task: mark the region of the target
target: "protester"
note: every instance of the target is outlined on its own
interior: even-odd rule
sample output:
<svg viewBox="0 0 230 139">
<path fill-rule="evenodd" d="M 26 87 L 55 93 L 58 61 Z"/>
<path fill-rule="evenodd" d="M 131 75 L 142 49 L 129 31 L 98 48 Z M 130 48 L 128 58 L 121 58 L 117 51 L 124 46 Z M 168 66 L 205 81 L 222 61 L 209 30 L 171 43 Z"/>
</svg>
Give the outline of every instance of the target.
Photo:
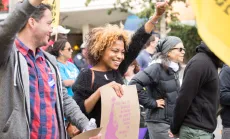
<svg viewBox="0 0 230 139">
<path fill-rule="evenodd" d="M 217 120 L 216 115 L 219 103 L 219 88 L 218 69 L 221 65 L 221 61 L 211 51 L 203 41 L 196 49 L 197 54 L 189 61 L 186 67 L 184 72 L 184 76 L 182 84 L 176 103 L 174 110 L 172 123 L 170 127 L 171 131 L 169 133 L 170 137 L 174 137 L 179 136 L 180 139 L 191 139 L 198 138 L 213 139 L 213 132 L 215 129 L 217 124 Z"/>
<path fill-rule="evenodd" d="M 224 65 L 219 75 L 220 81 L 220 103 L 222 107 L 221 113 L 220 114 L 222 121 L 223 128 L 222 133 L 222 139 L 229 139 L 230 135 L 230 118 L 229 120 L 230 114 L 230 82 L 230 67 L 226 65 Z"/>
<path fill-rule="evenodd" d="M 49 47 L 48 50 L 49 53 L 53 55 L 57 58 L 58 67 L 61 75 L 61 77 L 63 84 L 66 88 L 69 96 L 73 97 L 72 85 L 73 85 L 79 73 L 79 69 L 72 63 L 67 60 L 70 59 L 73 51 L 71 46 L 67 39 L 63 38 L 64 39 L 59 39 L 54 43 L 53 47 Z M 79 133 L 80 131 L 73 125 L 69 123 L 68 124 L 67 133 L 68 133 L 70 137 L 71 137 Z"/>
<path fill-rule="evenodd" d="M 164 12 L 168 2 L 158 2 L 157 5 L 157 10 L 155 15 L 142 27 L 135 33 L 131 40 L 131 42 L 128 46 L 128 36 L 127 32 L 115 25 L 108 25 L 104 27 L 100 27 L 92 29 L 89 33 L 86 39 L 86 44 L 88 51 L 88 59 L 90 63 L 93 67 L 90 69 L 86 69 L 81 71 L 73 87 L 74 95 L 75 100 L 79 105 L 82 111 L 90 118 L 95 118 L 98 126 L 100 126 L 101 112 L 100 89 L 103 87 L 108 86 L 113 88 L 118 96 L 120 97 L 123 95 L 123 91 L 121 85 L 123 82 L 122 78 L 128 67 L 137 56 L 142 47 L 146 42 L 151 35 L 151 32 L 154 28 L 155 23 L 160 17 Z"/>
<path fill-rule="evenodd" d="M 172 111 L 174 107 L 180 86 L 179 81 L 179 77 L 180 63 L 182 63 L 184 58 L 185 50 L 182 42 L 180 38 L 173 36 L 168 36 L 168 37 L 161 39 L 158 43 L 156 47 L 156 59 L 154 59 L 148 67 L 134 76 L 130 83 L 132 85 L 136 85 L 138 93 L 139 99 L 140 104 L 147 108 L 146 119 L 148 129 L 149 133 L 150 139 L 169 139 L 168 132 L 170 128 L 170 124 L 172 120 Z"/>
<path fill-rule="evenodd" d="M 71 46 L 69 42 L 65 39 L 58 39 L 54 44 L 52 48 L 51 46 L 48 50 L 49 53 L 53 55 L 57 58 L 58 67 L 60 72 L 63 83 L 63 85 L 67 88 L 68 94 L 69 96 L 73 97 L 72 85 L 73 85 L 79 73 L 79 69 L 72 63 L 67 60 L 70 58 L 71 58 L 73 51 Z"/>
<path fill-rule="evenodd" d="M 62 88 L 60 77 L 58 73 L 56 58 L 41 50 L 40 47 L 47 45 L 52 28 L 51 29 L 52 17 L 50 5 L 40 4 L 43 0 L 25 0 L 22 2 L 18 3 L 14 12 L 10 13 L 0 26 L 0 95 L 0 137 L 3 139 L 11 139 L 20 138 L 25 139 L 29 138 L 33 139 L 40 138 L 58 138 L 65 139 L 66 135 L 64 118 L 64 114 L 67 119 L 82 131 L 87 128 L 89 121 L 85 115 L 81 111 L 78 106 L 72 98 L 68 96 L 65 88 Z"/>
<path fill-rule="evenodd" d="M 153 56 L 155 52 L 155 48 L 159 39 L 157 36 L 153 35 L 149 38 L 149 39 L 145 45 L 146 48 L 142 50 L 136 59 L 141 68 L 141 70 L 143 70 L 150 64 L 152 60 L 152 56 Z"/>
<path fill-rule="evenodd" d="M 87 51 L 86 44 L 84 43 L 82 43 L 80 47 L 81 50 L 82 51 L 78 53 L 74 58 L 74 63 L 78 68 L 80 70 L 84 68 L 88 68 L 89 65 L 86 58 L 87 56 Z"/>
</svg>

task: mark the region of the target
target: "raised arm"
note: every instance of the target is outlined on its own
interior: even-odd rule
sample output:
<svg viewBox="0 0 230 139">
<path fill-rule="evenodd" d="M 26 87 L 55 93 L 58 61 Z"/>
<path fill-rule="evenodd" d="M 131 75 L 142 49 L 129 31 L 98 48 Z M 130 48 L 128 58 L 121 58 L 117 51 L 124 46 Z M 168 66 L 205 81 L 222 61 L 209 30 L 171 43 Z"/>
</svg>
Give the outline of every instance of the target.
<svg viewBox="0 0 230 139">
<path fill-rule="evenodd" d="M 11 13 L 8 16 L 0 25 L 0 66 L 1 66 L 6 63 L 6 62 L 10 55 L 11 51 L 13 47 L 14 40 L 16 36 L 16 35 L 25 24 L 30 16 L 36 8 L 34 7 L 37 6 L 41 3 L 42 0 L 25 0 L 22 2 L 17 3 L 15 10 Z"/>
<path fill-rule="evenodd" d="M 165 2 L 157 2 L 156 5 L 156 11 L 154 15 L 146 22 L 144 26 L 137 30 L 133 37 L 132 37 L 128 50 L 125 55 L 125 59 L 124 60 L 119 67 L 119 72 L 120 70 L 121 75 L 124 75 L 128 67 L 138 55 L 144 45 L 147 41 L 151 35 L 151 33 L 155 27 L 155 25 L 156 23 L 163 14 L 164 13 L 167 6 L 168 6 L 168 2 L 167 1 Z"/>
</svg>

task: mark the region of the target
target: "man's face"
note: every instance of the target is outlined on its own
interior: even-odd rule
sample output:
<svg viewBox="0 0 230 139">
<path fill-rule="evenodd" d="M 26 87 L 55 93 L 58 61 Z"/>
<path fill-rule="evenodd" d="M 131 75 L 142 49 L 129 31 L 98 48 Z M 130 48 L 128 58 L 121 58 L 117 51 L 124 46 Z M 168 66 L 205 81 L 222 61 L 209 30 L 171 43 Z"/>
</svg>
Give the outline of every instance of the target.
<svg viewBox="0 0 230 139">
<path fill-rule="evenodd" d="M 52 19 L 52 15 L 50 10 L 49 9 L 45 9 L 43 17 L 38 21 L 35 21 L 34 24 L 33 32 L 34 32 L 35 44 L 36 42 L 37 47 L 46 46 L 48 44 L 49 38 L 52 32 L 52 26 L 51 28 Z"/>
</svg>

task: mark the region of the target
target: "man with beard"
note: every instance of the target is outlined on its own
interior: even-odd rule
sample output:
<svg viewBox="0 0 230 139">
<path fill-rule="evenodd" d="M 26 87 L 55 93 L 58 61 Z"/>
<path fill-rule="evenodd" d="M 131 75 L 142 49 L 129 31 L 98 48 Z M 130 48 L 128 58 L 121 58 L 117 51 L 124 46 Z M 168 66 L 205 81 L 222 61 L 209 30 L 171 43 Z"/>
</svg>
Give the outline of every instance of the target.
<svg viewBox="0 0 230 139">
<path fill-rule="evenodd" d="M 196 49 L 197 53 L 188 63 L 185 69 L 184 76 L 181 88 L 178 97 L 176 101 L 176 105 L 174 109 L 173 118 L 171 125 L 169 134 L 171 137 L 175 137 L 179 135 L 179 139 L 196 139 L 200 138 L 205 139 L 213 139 L 213 131 L 215 130 L 217 123 L 216 114 L 218 109 L 219 101 L 219 85 L 218 68 L 221 67 L 221 62 L 218 57 L 216 57 L 206 45 L 203 41 L 201 43 Z"/>
<path fill-rule="evenodd" d="M 25 0 L 18 4 L 14 12 L 9 15 L 0 26 L 0 114 L 0 137 L 3 139 L 24 138 L 22 139 L 31 138 L 42 138 L 46 139 L 51 138 L 59 138 L 63 139 L 66 138 L 64 115 L 66 119 L 78 127 L 82 131 L 87 128 L 89 120 L 86 117 L 81 111 L 73 99 L 68 96 L 66 91 L 62 86 L 60 77 L 57 68 L 56 59 L 52 56 L 40 49 L 41 46 L 47 45 L 52 29 L 51 27 L 52 19 L 51 9 L 49 5 L 41 4 L 42 0 Z"/>
</svg>

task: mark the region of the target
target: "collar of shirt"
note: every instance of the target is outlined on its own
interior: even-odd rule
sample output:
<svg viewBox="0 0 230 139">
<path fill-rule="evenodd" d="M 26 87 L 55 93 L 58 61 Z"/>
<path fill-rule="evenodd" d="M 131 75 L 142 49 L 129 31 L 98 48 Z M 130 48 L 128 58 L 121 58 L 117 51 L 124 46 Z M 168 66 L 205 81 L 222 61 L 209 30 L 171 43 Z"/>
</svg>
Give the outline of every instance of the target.
<svg viewBox="0 0 230 139">
<path fill-rule="evenodd" d="M 19 51 L 25 56 L 27 55 L 31 55 L 34 56 L 33 51 L 27 47 L 24 43 L 17 38 L 16 37 L 15 42 L 16 46 Z M 41 58 L 42 61 L 45 60 L 44 55 L 40 48 L 37 48 L 36 51 L 35 56 L 36 60 L 37 58 Z"/>
</svg>

